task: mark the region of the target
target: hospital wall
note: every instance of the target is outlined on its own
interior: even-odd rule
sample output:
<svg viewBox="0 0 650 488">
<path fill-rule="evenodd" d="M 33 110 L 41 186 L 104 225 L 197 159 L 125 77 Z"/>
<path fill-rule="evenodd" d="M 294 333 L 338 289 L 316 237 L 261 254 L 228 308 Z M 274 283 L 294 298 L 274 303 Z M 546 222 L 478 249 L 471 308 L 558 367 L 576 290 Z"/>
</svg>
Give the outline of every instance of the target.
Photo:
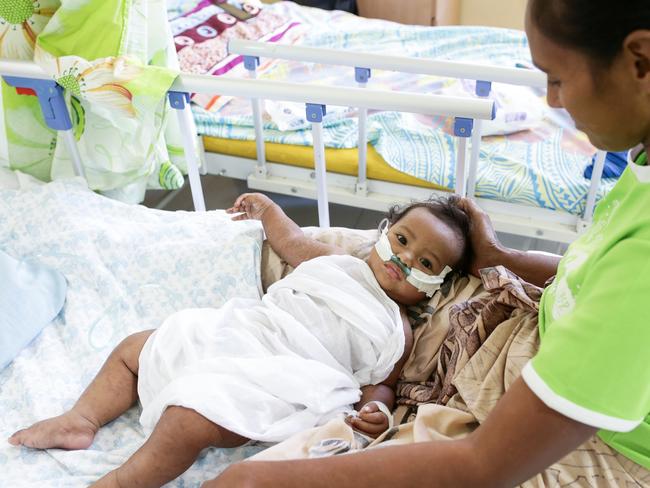
<svg viewBox="0 0 650 488">
<path fill-rule="evenodd" d="M 527 0 L 357 0 L 359 15 L 372 18 L 379 18 L 407 24 L 428 25 L 480 25 L 524 29 L 524 15 Z"/>
<path fill-rule="evenodd" d="M 522 29 L 524 28 L 524 17 L 526 5 L 526 0 L 462 0 L 460 3 L 460 23 L 463 25 L 482 25 Z"/>
</svg>

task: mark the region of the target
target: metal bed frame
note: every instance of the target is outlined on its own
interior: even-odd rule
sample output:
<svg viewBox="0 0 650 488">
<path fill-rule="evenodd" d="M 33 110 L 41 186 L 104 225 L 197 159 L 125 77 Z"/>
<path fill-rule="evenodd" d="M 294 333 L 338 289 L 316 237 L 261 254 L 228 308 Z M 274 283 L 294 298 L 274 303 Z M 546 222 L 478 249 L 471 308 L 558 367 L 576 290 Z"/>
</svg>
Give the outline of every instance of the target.
<svg viewBox="0 0 650 488">
<path fill-rule="evenodd" d="M 388 110 L 455 117 L 454 132 L 459 139 L 459 155 L 456 164 L 456 193 L 473 197 L 481 137 L 481 121 L 494 118 L 495 104 L 488 98 L 492 81 L 539 87 L 546 87 L 546 76 L 538 71 L 365 53 L 301 47 L 233 40 L 229 46 L 230 53 L 242 55 L 250 79 L 221 78 L 204 75 L 180 74 L 169 92 L 169 102 L 176 111 L 182 133 L 189 178 L 195 210 L 204 212 L 205 208 L 199 170 L 201 156 L 205 159 L 203 174 L 213 174 L 247 180 L 248 188 L 317 199 L 319 223 L 322 227 L 329 227 L 329 202 L 382 211 L 390 205 L 445 192 L 407 185 L 368 179 L 366 175 L 366 154 L 367 146 L 366 123 L 368 109 Z M 210 153 L 197 154 L 194 143 L 196 131 L 188 101 L 190 93 L 214 93 L 251 99 L 255 124 L 257 160 Z M 600 153 L 596 161 L 585 212 L 581 217 L 560 212 L 484 199 L 476 200 L 490 215 L 497 231 L 568 244 L 590 224 L 606 153 Z M 306 116 L 312 125 L 315 170 L 266 162 L 262 121 L 262 98 L 305 103 Z M 8 84 L 38 95 L 47 125 L 62 132 L 77 175 L 83 176 L 83 168 L 72 132 L 72 125 L 63 97 L 63 90 L 35 63 L 0 59 L 0 73 Z M 322 119 L 328 104 L 359 107 L 359 167 L 357 177 L 327 172 L 322 134 Z M 256 78 L 256 70 L 261 56 L 309 62 L 329 63 L 353 67 L 358 88 L 329 87 L 262 80 Z M 459 97 L 380 91 L 367 88 L 372 69 L 385 69 L 412 73 L 477 79 L 477 98 Z M 472 141 L 469 162 L 466 156 L 468 138 Z"/>
<path fill-rule="evenodd" d="M 325 165 L 319 162 L 323 145 L 318 128 L 314 131 L 315 171 L 288 165 L 267 162 L 264 147 L 261 98 L 252 98 L 252 108 L 255 128 L 257 160 L 212 153 L 205 153 L 206 173 L 247 180 L 249 188 L 308 198 L 318 198 L 320 208 L 330 202 L 381 211 L 385 211 L 389 205 L 408 201 L 446 192 L 408 185 L 368 179 L 366 175 L 367 143 L 366 123 L 368 110 L 357 102 L 349 105 L 359 108 L 358 172 L 356 177 L 332 173 L 320 174 L 318 168 Z M 261 57 L 352 67 L 359 88 L 367 89 L 373 68 L 408 73 L 470 79 L 476 80 L 476 99 L 488 99 L 492 82 L 497 82 L 546 89 L 546 74 L 536 70 L 423 59 L 418 58 L 265 43 L 232 39 L 229 44 L 229 53 L 242 56 L 250 78 L 256 78 L 256 69 Z M 590 225 L 606 154 L 600 151 L 596 160 L 584 213 L 579 217 L 563 212 L 480 198 L 476 199 L 480 206 L 490 214 L 496 230 L 530 238 L 542 239 L 566 244 L 571 242 Z M 474 198 L 483 118 L 467 119 L 456 115 L 454 133 L 459 139 L 455 193 Z M 321 226 L 329 223 L 319 214 Z M 469 159 L 467 146 L 468 138 L 470 142 Z M 398 94 L 390 92 L 392 97 Z"/>
</svg>

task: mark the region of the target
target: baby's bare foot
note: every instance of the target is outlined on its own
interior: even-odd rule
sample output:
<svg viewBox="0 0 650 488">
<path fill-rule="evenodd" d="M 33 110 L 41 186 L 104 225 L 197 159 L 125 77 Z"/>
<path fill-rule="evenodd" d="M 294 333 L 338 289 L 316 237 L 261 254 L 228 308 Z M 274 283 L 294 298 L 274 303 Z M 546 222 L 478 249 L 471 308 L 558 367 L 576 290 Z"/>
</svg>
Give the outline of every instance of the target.
<svg viewBox="0 0 650 488">
<path fill-rule="evenodd" d="M 92 421 L 72 410 L 62 415 L 38 422 L 27 428 L 14 433 L 8 440 L 9 443 L 16 446 L 21 445 L 36 449 L 59 448 L 71 450 L 85 449 L 91 445 L 98 428 Z"/>
</svg>

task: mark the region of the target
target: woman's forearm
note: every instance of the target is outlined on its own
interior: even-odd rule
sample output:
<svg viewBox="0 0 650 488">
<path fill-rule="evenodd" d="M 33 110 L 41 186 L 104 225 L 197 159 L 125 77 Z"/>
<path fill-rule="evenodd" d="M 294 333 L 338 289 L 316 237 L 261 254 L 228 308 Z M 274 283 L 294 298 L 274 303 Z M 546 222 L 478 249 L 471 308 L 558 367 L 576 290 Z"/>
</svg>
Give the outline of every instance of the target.
<svg viewBox="0 0 650 488">
<path fill-rule="evenodd" d="M 530 283 L 543 287 L 547 280 L 556 275 L 561 256 L 545 253 L 540 253 L 532 251 L 525 252 L 512 249 L 504 249 L 499 256 L 494 259 L 494 265 L 503 265 L 511 271 Z"/>
<path fill-rule="evenodd" d="M 370 449 L 359 453 L 323 458 L 281 462 L 275 461 L 249 461 L 234 465 L 216 480 L 205 485 L 210 488 L 237 486 L 261 488 L 281 486 L 287 488 L 309 486 L 314 488 L 335 486 L 339 488 L 422 487 L 434 486 L 442 488 L 484 487 L 509 487 L 521 484 L 580 446 L 596 433 L 597 429 L 564 416 L 546 406 L 528 387 L 520 377 L 512 385 L 491 412 L 489 416 L 475 431 L 461 439 L 424 442 Z"/>
<path fill-rule="evenodd" d="M 212 488 L 237 486 L 259 488 L 268 488 L 281 486 L 285 488 L 301 488 L 307 486 L 315 488 L 337 487 L 341 488 L 414 487 L 431 486 L 457 488 L 482 486 L 482 478 L 476 469 L 475 456 L 468 450 L 465 441 L 441 441 L 443 442 L 418 443 L 395 447 L 387 447 L 355 454 L 317 459 L 282 462 L 268 461 L 250 461 L 237 464 L 228 469 L 217 480 L 204 484 L 205 488 Z"/>
</svg>

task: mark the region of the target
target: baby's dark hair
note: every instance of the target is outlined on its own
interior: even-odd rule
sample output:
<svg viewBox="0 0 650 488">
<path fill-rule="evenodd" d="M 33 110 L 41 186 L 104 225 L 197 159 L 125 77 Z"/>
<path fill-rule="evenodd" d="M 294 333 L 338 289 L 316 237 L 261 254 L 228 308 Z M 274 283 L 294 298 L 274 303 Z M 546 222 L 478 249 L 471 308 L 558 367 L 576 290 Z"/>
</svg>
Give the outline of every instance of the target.
<svg viewBox="0 0 650 488">
<path fill-rule="evenodd" d="M 461 199 L 458 195 L 451 195 L 448 197 L 439 197 L 433 196 L 426 200 L 413 202 L 407 205 L 396 205 L 390 208 L 386 216 L 391 226 L 397 222 L 409 212 L 415 208 L 424 208 L 428 209 L 430 213 L 445 223 L 455 232 L 462 242 L 463 247 L 460 261 L 453 266 L 453 269 L 465 273 L 469 270 L 469 266 L 472 256 L 471 254 L 472 250 L 470 238 L 470 220 L 468 216 L 459 206 Z"/>
</svg>

